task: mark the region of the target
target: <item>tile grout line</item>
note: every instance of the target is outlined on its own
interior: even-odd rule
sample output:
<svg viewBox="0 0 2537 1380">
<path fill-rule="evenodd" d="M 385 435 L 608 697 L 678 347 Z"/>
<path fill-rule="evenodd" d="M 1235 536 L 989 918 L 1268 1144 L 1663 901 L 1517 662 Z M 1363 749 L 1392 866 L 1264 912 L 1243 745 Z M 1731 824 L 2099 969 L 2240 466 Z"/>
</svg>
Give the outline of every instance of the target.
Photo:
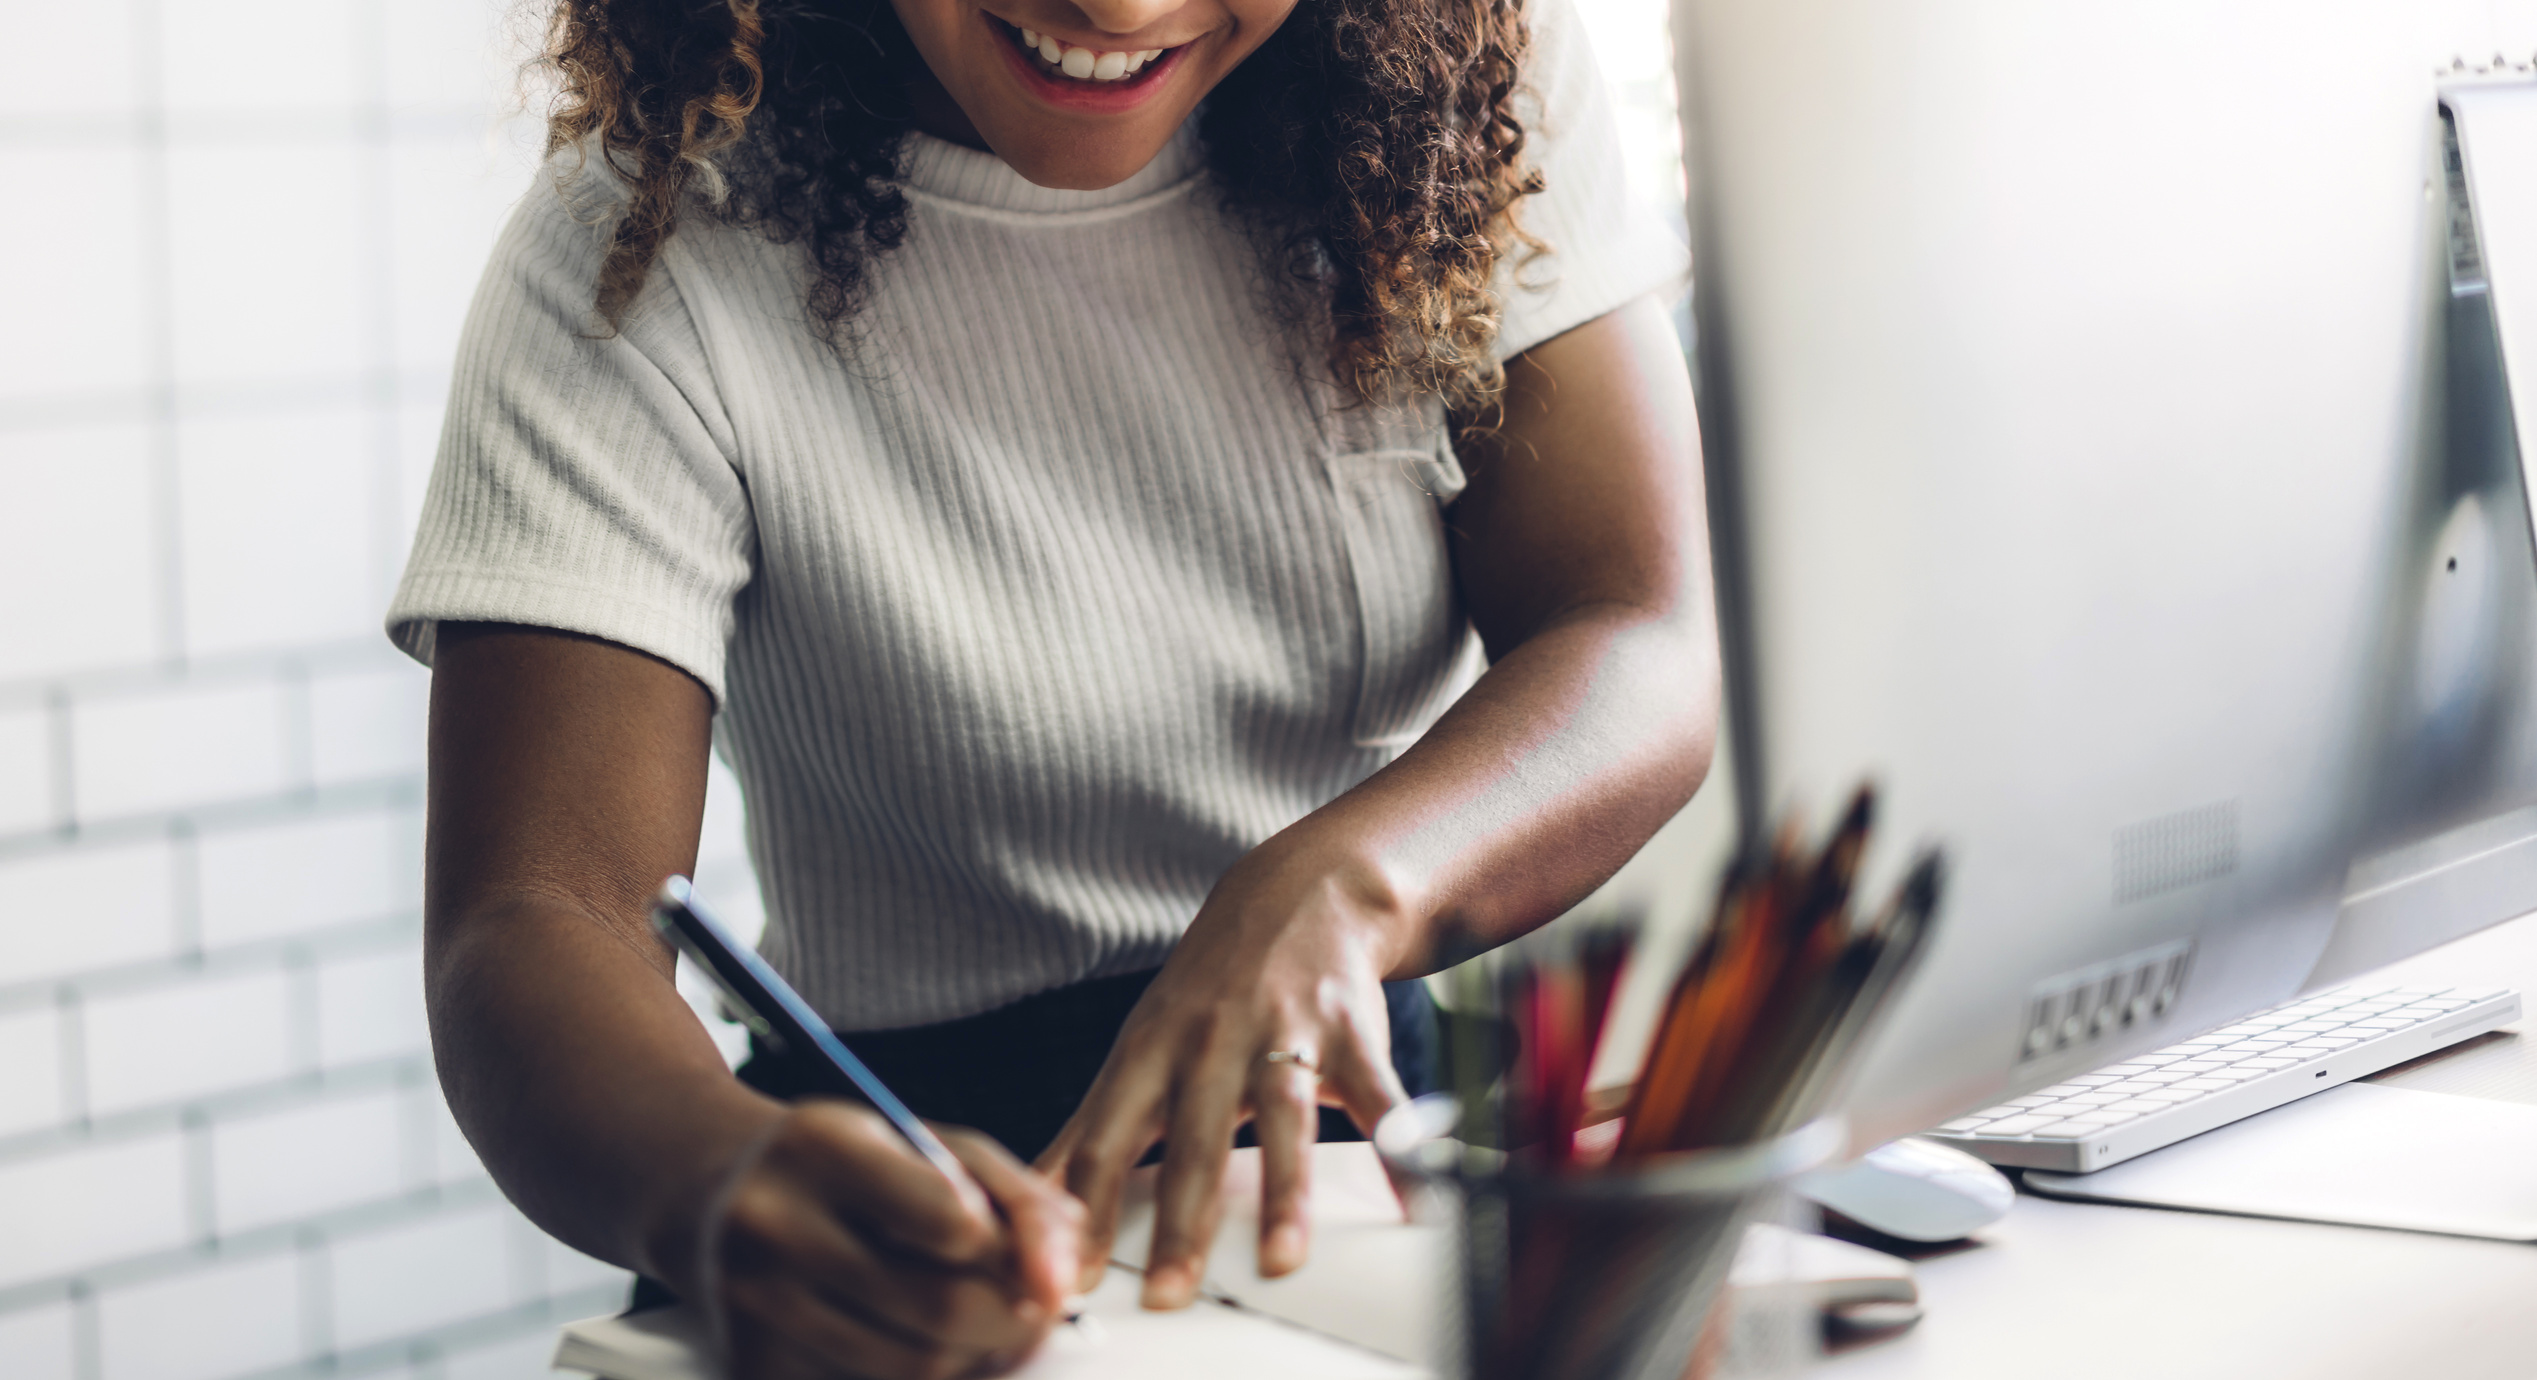
<svg viewBox="0 0 2537 1380">
<path fill-rule="evenodd" d="M 163 36 L 159 0 L 133 0 L 135 83 L 139 104 L 136 132 L 142 179 L 140 216 L 149 349 L 148 382 L 150 430 L 153 545 L 160 608 L 156 639 L 160 661 L 173 668 L 184 665 L 187 638 L 180 477 L 175 396 L 172 191 L 165 102 L 165 74 L 160 51 Z"/>
</svg>

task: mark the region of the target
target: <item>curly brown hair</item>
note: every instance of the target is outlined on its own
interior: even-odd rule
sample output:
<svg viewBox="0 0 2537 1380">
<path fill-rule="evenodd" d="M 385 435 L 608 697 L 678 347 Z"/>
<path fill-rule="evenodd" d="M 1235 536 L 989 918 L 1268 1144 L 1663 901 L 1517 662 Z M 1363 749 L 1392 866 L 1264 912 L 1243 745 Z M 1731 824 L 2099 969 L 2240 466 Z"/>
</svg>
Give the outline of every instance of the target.
<svg viewBox="0 0 2537 1380">
<path fill-rule="evenodd" d="M 1433 395 L 1461 408 L 1491 400 L 1504 382 L 1491 348 L 1500 320 L 1491 276 L 1509 251 L 1542 248 L 1517 225 L 1516 203 L 1542 186 L 1522 157 L 1527 134 L 1513 104 L 1530 41 L 1521 0 L 1304 0 L 1268 41 L 1222 81 L 1203 109 L 1201 133 L 1218 187 L 1325 313 L 1335 376 L 1368 400 Z M 634 299 L 683 210 L 691 206 L 806 249 L 815 271 L 806 306 L 815 332 L 837 345 L 863 300 L 873 257 L 897 246 L 907 232 L 901 149 L 916 120 L 901 82 L 920 59 L 886 0 L 556 0 L 544 61 L 561 85 L 549 124 L 549 150 L 597 150 L 629 185 L 597 283 L 596 310 L 613 325 Z"/>
</svg>

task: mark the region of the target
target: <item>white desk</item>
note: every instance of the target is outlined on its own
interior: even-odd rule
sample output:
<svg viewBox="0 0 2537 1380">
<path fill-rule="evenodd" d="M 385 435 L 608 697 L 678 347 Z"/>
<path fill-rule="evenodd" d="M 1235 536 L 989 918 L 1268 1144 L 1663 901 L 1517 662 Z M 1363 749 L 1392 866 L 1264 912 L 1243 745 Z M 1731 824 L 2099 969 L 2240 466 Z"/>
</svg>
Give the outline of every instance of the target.
<svg viewBox="0 0 2537 1380">
<path fill-rule="evenodd" d="M 1808 1374 L 1823 1380 L 2342 1380 L 2520 1380 L 2537 1375 L 2537 1246 L 2027 1198 L 1971 1247 L 1917 1266 L 1926 1317 L 1910 1333 L 1820 1361 Z M 1250 1308 L 1400 1358 L 1428 1357 L 1442 1268 L 1439 1234 L 1403 1226 L 1369 1154 L 1362 1145 L 1325 1147 L 1319 1154 L 1316 1263 L 1286 1280 L 1263 1282 L 1249 1269 L 1255 1167 L 1244 1154 L 1210 1274 Z M 1120 1338 L 1111 1354 L 1055 1348 L 1033 1375 L 1177 1375 L 1196 1356 L 1223 1374 L 1335 1374 L 1405 1380 L 1418 1370 L 1205 1305 Z M 2392 1085 L 2537 1103 L 2537 1044 L 2513 1028 L 2381 1078 Z M 2398 965 L 2390 977 L 2517 986 L 2537 1007 L 2537 915 Z M 1147 1210 L 1140 1204 L 1120 1242 L 1122 1257 L 1137 1258 Z M 1134 1284 L 1115 1273 L 1104 1290 L 1114 1309 L 1130 1307 Z"/>
<path fill-rule="evenodd" d="M 1813 1373 L 1827 1380 L 1900 1380 L 1904 1377 L 2165 1380 L 2389 1380 L 2393 1377 L 2528 1377 L 2537 1374 L 2537 1247 L 2381 1231 L 2021 1198 L 2007 1219 L 1982 1234 L 1982 1245 L 1917 1266 L 1927 1316 L 1910 1334 L 1820 1362 Z M 2456 1054 L 2382 1076 L 2392 1085 L 2537 1102 L 2537 1053 L 2515 1025 Z M 2537 917 L 2530 916 L 2398 965 L 2391 977 L 2515 986 L 2537 1005 Z"/>
</svg>

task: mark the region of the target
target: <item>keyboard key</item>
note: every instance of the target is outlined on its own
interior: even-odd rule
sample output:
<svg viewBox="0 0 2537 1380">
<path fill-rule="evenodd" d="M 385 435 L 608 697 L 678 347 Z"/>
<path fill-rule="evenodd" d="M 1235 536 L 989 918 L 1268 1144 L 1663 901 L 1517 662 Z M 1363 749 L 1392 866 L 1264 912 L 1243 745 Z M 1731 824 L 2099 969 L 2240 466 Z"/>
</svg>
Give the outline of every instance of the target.
<svg viewBox="0 0 2537 1380">
<path fill-rule="evenodd" d="M 2164 1110 L 2169 1104 L 2163 1101 L 2134 1098 L 2110 1104 L 2099 1111 L 2109 1113 L 2130 1113 L 2134 1114 L 2154 1112 Z"/>
<path fill-rule="evenodd" d="M 2320 1043 L 2303 1043 L 2286 1046 L 2274 1053 L 2280 1057 L 2294 1057 L 2304 1061 L 2323 1057 L 2333 1052 L 2333 1048 Z"/>
<path fill-rule="evenodd" d="M 2275 1071 L 2295 1067 L 2299 1060 L 2289 1058 L 2259 1057 L 2243 1061 L 2239 1067 L 2270 1071 Z"/>
<path fill-rule="evenodd" d="M 2094 1107 L 2107 1105 L 2124 1099 L 2129 1094 L 2119 1094 L 2103 1092 L 2090 1092 L 2071 1096 L 2054 1105 L 2063 1106 L 2079 1106 Z"/>
<path fill-rule="evenodd" d="M 2096 1091 L 2126 1096 L 2149 1089 L 2157 1085 L 2140 1081 L 2127 1079 L 2121 1082 L 2102 1086 Z"/>
<path fill-rule="evenodd" d="M 2132 1081 L 2153 1086 L 2162 1086 L 2176 1082 L 2190 1076 L 2189 1073 L 2170 1070 L 2163 1070 L 2158 1072 L 2141 1075 Z"/>
<path fill-rule="evenodd" d="M 2120 1119 L 2097 1117 L 2066 1119 L 2039 1128 L 2033 1133 L 2036 1138 L 2083 1138 L 2108 1127 L 2120 1124 Z"/>
<path fill-rule="evenodd" d="M 2066 1082 L 2038 1090 L 2037 1096 L 2056 1099 L 2066 1097 L 2078 1092 L 2084 1091 L 2086 1086 L 2076 1082 Z"/>
<path fill-rule="evenodd" d="M 2214 1091 L 2236 1085 L 2235 1080 L 2217 1077 L 2198 1077 L 2172 1085 L 2175 1090 L 2190 1090 L 2202 1092 Z"/>
<path fill-rule="evenodd" d="M 2203 1095 L 2202 1091 L 2177 1088 L 2166 1088 L 2141 1094 L 2134 1100 L 2173 1105 L 2194 1100 Z"/>
<path fill-rule="evenodd" d="M 2046 1116 L 2025 1115 L 2011 1117 L 1993 1122 L 1981 1128 L 1979 1134 L 1986 1136 L 2022 1136 L 2062 1118 Z"/>
<path fill-rule="evenodd" d="M 1944 1123 L 1935 1129 L 1939 1132 L 1949 1134 L 1961 1134 L 1970 1132 L 1986 1123 L 1986 1117 L 1975 1115 Z"/>
</svg>

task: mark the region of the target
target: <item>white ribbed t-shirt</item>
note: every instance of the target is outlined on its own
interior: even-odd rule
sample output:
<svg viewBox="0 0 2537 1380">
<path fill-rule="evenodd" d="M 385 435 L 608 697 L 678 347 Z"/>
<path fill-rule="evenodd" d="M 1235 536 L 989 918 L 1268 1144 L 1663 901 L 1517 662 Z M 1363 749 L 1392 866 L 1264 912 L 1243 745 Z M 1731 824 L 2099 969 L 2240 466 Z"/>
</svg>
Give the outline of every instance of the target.
<svg viewBox="0 0 2537 1380">
<path fill-rule="evenodd" d="M 581 632 L 647 652 L 690 672 L 717 697 L 717 744 L 740 778 L 769 920 L 764 949 L 828 1020 L 847 1030 L 894 1027 L 969 1015 L 1060 984 L 1158 965 L 1224 870 L 1270 835 L 1364 779 L 1423 731 L 1468 679 L 1474 644 L 1456 597 L 1442 517 L 1463 483 L 1437 409 L 1345 407 L 1317 364 L 1322 344 L 1283 335 L 1264 306 L 1258 250 L 1216 205 L 1192 131 L 1118 187 L 1088 193 L 1037 188 L 993 156 L 917 135 L 908 156 L 906 242 L 877 259 L 851 353 L 821 345 L 805 325 L 803 251 L 690 215 L 617 333 L 598 330 L 591 308 L 604 231 L 557 195 L 532 193 L 509 222 L 471 308 L 419 535 L 387 622 L 397 644 L 428 663 L 438 620 L 498 621 Z M 1548 184 L 1520 213 L 1555 253 L 1512 271 L 1499 348 L 1508 355 L 1682 279 L 1684 254 L 1668 230 L 1631 206 L 1600 78 L 1563 2 L 1537 14 L 1529 154 Z"/>
</svg>

